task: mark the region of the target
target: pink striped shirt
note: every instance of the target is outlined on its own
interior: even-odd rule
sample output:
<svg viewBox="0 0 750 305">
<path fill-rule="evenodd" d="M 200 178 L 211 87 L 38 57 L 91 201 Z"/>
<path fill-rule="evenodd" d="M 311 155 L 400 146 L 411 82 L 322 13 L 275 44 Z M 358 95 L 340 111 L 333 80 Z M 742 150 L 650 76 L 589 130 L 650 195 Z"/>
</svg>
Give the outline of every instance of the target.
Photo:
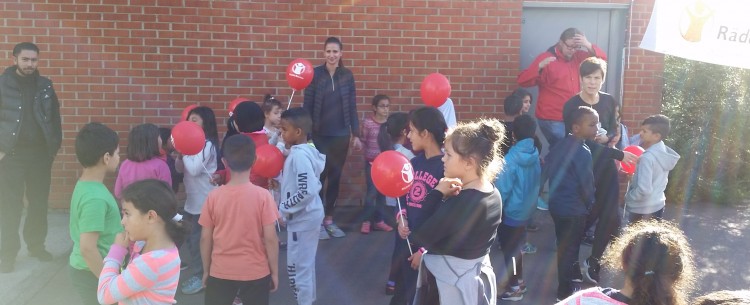
<svg viewBox="0 0 750 305">
<path fill-rule="evenodd" d="M 381 151 L 380 150 L 378 145 L 377 140 L 382 123 L 375 122 L 373 115 L 364 120 L 362 127 L 362 137 L 363 135 L 362 143 L 364 147 L 364 154 L 367 162 L 372 162 L 376 158 Z"/>
<path fill-rule="evenodd" d="M 180 273 L 180 260 L 177 248 L 163 249 L 140 254 L 146 242 L 139 241 L 135 243 L 131 253 L 131 258 L 125 270 L 120 273 L 121 266 L 128 250 L 118 245 L 112 245 L 108 254 L 104 261 L 104 266 L 99 278 L 97 297 L 100 304 L 111 304 L 116 303 L 126 305 L 140 305 L 175 304 L 176 302 L 174 298 L 178 284 Z"/>
</svg>

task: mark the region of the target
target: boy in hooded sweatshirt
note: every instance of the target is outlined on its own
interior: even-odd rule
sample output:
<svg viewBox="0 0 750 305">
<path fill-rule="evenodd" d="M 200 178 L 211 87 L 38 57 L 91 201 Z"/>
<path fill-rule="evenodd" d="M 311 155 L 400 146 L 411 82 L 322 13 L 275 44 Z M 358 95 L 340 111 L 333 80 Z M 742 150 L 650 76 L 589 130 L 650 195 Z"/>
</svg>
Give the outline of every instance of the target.
<svg viewBox="0 0 750 305">
<path fill-rule="evenodd" d="M 319 238 L 319 229 L 324 217 L 324 209 L 319 193 L 322 187 L 319 177 L 325 166 L 325 157 L 310 143 L 308 137 L 312 129 L 312 121 L 308 112 L 302 108 L 292 108 L 283 112 L 281 116 L 281 135 L 286 147 L 290 152 L 285 161 L 280 184 L 281 192 L 280 213 L 286 218 L 288 235 L 287 256 L 287 268 L 291 288 L 299 305 L 312 304 L 316 300 L 315 259 Z"/>
<path fill-rule="evenodd" d="M 625 195 L 625 201 L 626 209 L 629 214 L 630 223 L 640 220 L 654 218 L 661 219 L 665 205 L 665 191 L 668 180 L 668 174 L 674 168 L 680 157 L 674 150 L 664 144 L 663 140 L 669 135 L 670 127 L 670 119 L 663 115 L 652 115 L 643 121 L 640 133 L 641 145 L 645 150 L 639 161 L 634 174 Z"/>
<path fill-rule="evenodd" d="M 498 229 L 498 237 L 503 254 L 506 272 L 510 273 L 510 278 L 506 292 L 499 296 L 502 300 L 517 301 L 523 299 L 526 288 L 522 275 L 522 254 L 521 249 L 525 241 L 526 225 L 536 205 L 540 185 L 541 167 L 539 157 L 539 152 L 535 146 L 534 139 L 536 128 L 536 122 L 528 115 L 521 115 L 514 119 L 512 130 L 513 138 L 517 140 L 505 157 L 505 167 L 494 183 L 499 190 L 503 199 L 503 206 L 502 221 Z"/>
</svg>

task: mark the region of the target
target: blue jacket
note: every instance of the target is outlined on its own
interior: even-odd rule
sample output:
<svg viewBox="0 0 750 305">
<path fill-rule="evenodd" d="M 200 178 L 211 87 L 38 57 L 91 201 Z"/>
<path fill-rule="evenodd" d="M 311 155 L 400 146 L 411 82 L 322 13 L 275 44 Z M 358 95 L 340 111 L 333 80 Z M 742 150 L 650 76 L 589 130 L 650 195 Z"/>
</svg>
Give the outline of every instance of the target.
<svg viewBox="0 0 750 305">
<path fill-rule="evenodd" d="M 591 150 L 583 141 L 569 135 L 551 147 L 550 151 L 545 158 L 545 164 L 542 183 L 549 178 L 549 210 L 551 214 L 559 216 L 587 216 L 594 202 L 594 182 Z"/>
<path fill-rule="evenodd" d="M 537 202 L 540 186 L 541 167 L 539 157 L 539 153 L 534 144 L 534 138 L 528 138 L 518 142 L 511 147 L 505 158 L 506 163 L 504 168 L 495 181 L 495 185 L 500 191 L 503 202 L 503 223 L 510 226 L 518 226 L 525 225 L 527 221 L 530 217 Z"/>
</svg>

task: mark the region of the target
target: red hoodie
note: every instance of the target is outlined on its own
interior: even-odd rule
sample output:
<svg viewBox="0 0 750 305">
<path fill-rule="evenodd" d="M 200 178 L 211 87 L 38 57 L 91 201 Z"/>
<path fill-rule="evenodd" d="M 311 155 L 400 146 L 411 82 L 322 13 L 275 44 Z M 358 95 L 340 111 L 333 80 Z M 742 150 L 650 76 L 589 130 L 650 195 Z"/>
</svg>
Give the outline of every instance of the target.
<svg viewBox="0 0 750 305">
<path fill-rule="evenodd" d="M 539 86 L 539 91 L 538 100 L 535 112 L 537 118 L 546 120 L 561 121 L 563 120 L 562 112 L 564 104 L 571 98 L 580 91 L 580 84 L 579 67 L 582 61 L 591 56 L 595 56 L 607 61 L 606 53 L 596 46 L 592 44 L 594 54 L 581 50 L 577 51 L 568 61 L 563 54 L 554 46 L 536 57 L 534 61 L 523 71 L 518 75 L 517 80 L 518 85 L 522 87 L 528 87 Z M 545 59 L 553 56 L 557 58 L 539 71 L 538 67 L 539 63 Z"/>
</svg>

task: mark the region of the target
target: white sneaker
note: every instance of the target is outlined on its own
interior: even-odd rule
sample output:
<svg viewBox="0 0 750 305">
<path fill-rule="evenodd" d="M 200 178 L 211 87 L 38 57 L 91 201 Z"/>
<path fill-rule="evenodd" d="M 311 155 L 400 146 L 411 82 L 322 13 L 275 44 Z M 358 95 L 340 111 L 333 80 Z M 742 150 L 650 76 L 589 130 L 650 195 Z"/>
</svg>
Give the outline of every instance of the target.
<svg viewBox="0 0 750 305">
<path fill-rule="evenodd" d="M 340 238 L 346 236 L 346 234 L 334 223 L 330 223 L 332 224 L 324 225 L 325 229 L 331 237 Z"/>
<path fill-rule="evenodd" d="M 319 240 L 326 240 L 330 239 L 330 237 L 326 229 L 322 224 L 320 227 L 319 238 Z"/>
</svg>

